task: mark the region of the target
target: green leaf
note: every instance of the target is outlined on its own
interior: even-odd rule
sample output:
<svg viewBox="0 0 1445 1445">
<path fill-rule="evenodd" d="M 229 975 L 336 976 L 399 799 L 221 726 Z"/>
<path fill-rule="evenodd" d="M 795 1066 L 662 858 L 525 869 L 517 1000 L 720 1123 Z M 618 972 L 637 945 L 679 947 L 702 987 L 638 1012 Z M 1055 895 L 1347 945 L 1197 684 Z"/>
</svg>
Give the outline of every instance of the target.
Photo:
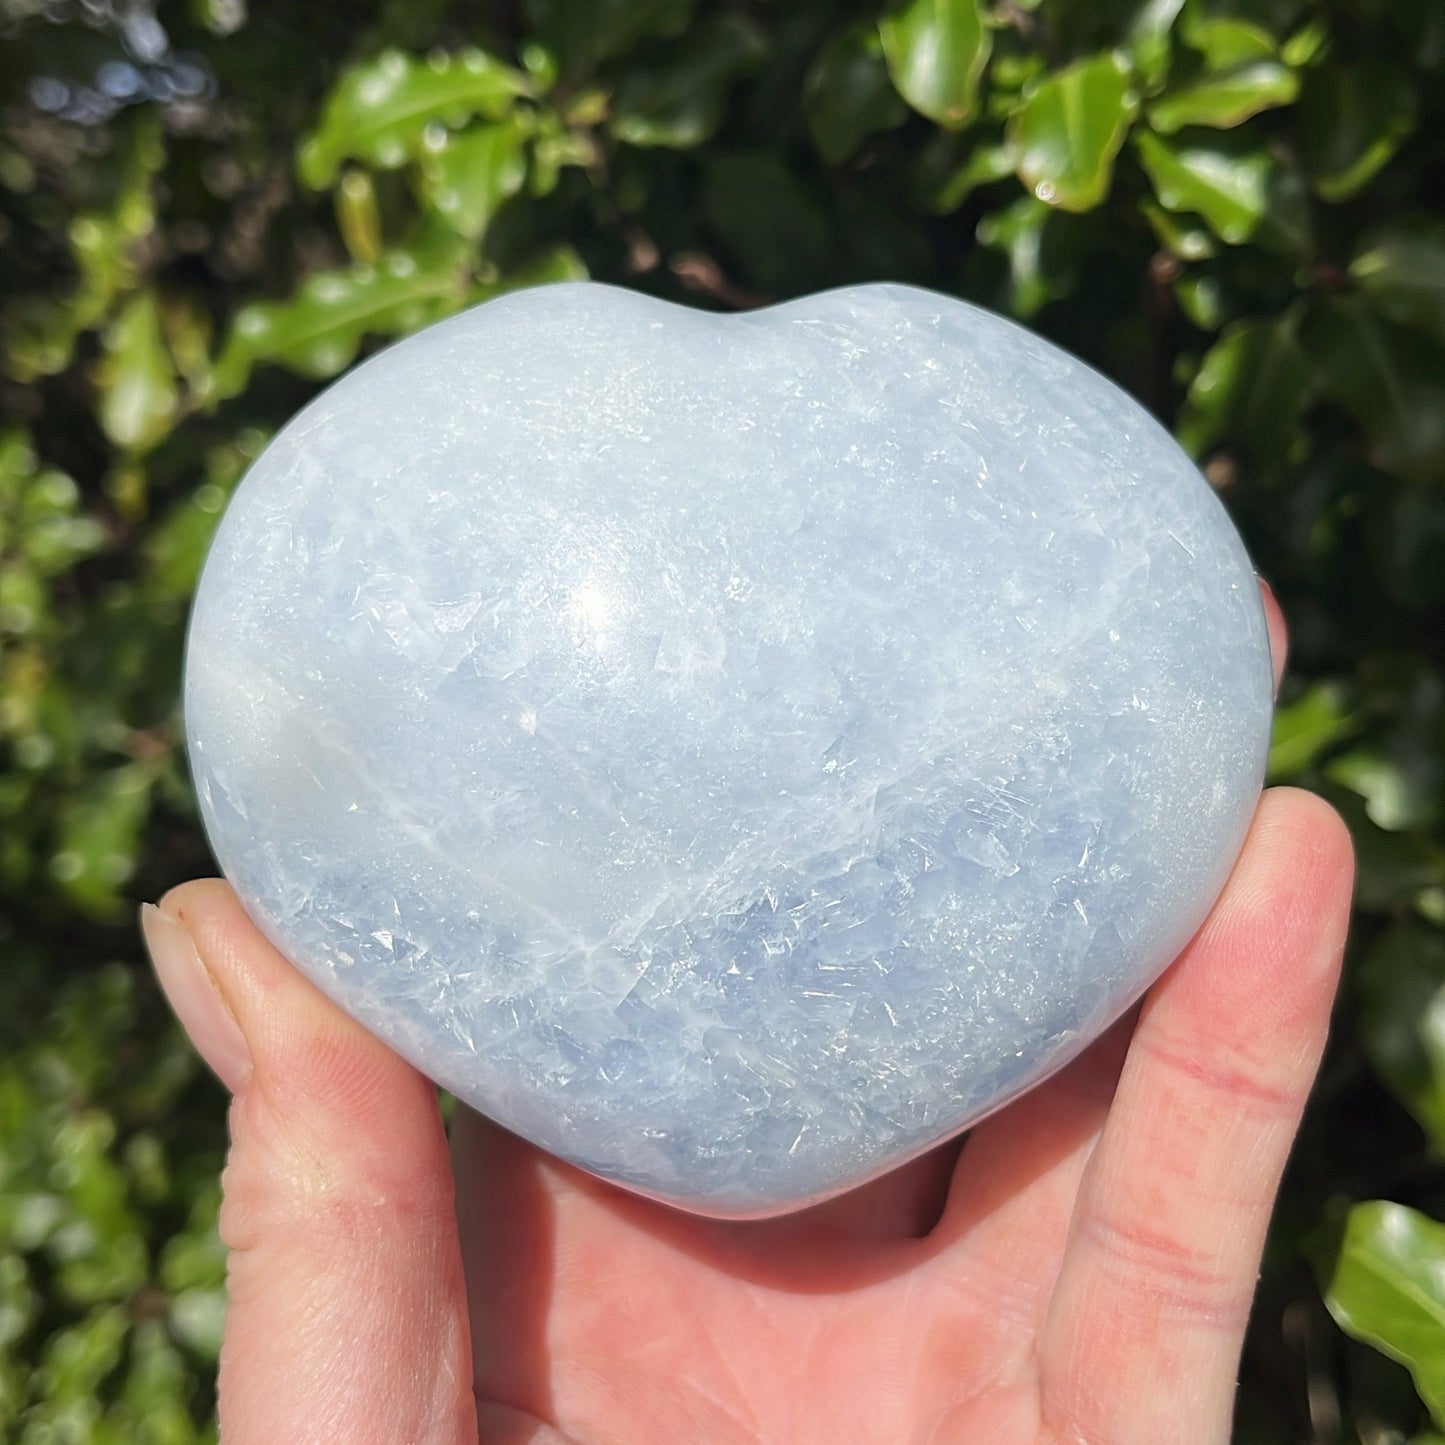
<svg viewBox="0 0 1445 1445">
<path fill-rule="evenodd" d="M 735 262 L 747 283 L 777 294 L 798 290 L 826 274 L 832 261 L 834 237 L 829 219 L 813 195 L 773 151 L 713 152 L 708 164 L 703 189 L 703 202 L 710 229 L 720 241 L 730 263 Z"/>
<path fill-rule="evenodd" d="M 1154 231 L 1161 245 L 1178 258 L 1185 261 L 1205 260 L 1217 254 L 1218 247 L 1212 234 L 1203 227 L 1171 214 L 1151 200 L 1145 199 L 1139 203 L 1140 210 Z"/>
<path fill-rule="evenodd" d="M 144 453 L 168 433 L 180 402 L 172 361 L 165 345 L 159 308 L 154 295 L 143 291 L 126 304 L 107 329 L 104 338 L 105 356 L 98 373 L 101 397 L 98 417 L 109 440 L 130 453 Z"/>
<path fill-rule="evenodd" d="M 1350 273 L 1381 313 L 1401 325 L 1417 328 L 1445 344 L 1445 223 L 1422 215 L 1390 220 L 1369 235 L 1350 267 Z"/>
<path fill-rule="evenodd" d="M 695 0 L 527 0 L 526 13 L 537 38 L 561 59 L 563 72 L 571 80 L 590 73 L 600 64 L 633 48 L 639 41 L 652 36 L 675 36 L 684 32 L 695 10 Z"/>
<path fill-rule="evenodd" d="M 38 317 L 11 339 L 5 350 L 5 369 L 22 381 L 60 372 L 71 362 L 80 335 L 99 326 L 138 282 L 133 253 L 156 229 L 156 213 L 151 191 L 153 179 L 167 157 L 158 126 L 151 120 L 141 120 L 118 164 L 120 176 L 119 192 L 111 210 L 77 214 L 66 229 L 71 259 L 79 278 L 76 288 L 59 307 L 40 309 Z"/>
<path fill-rule="evenodd" d="M 885 15 L 880 22 L 880 34 L 890 74 L 900 94 L 915 110 L 947 128 L 961 127 L 972 115 L 976 107 L 979 81 L 991 48 L 991 38 L 978 0 L 906 0 L 900 7 Z"/>
<path fill-rule="evenodd" d="M 1004 303 L 1014 315 L 1025 318 L 1033 315 L 1060 293 L 1059 279 L 1049 264 L 1048 247 L 1050 230 L 1061 221 L 1053 208 L 1031 195 L 1024 195 L 1009 206 L 992 211 L 979 222 L 976 235 L 983 246 L 1003 253 L 1008 263 L 1008 285 Z"/>
<path fill-rule="evenodd" d="M 1376 312 L 1367 297 L 1339 296 L 1317 300 L 1306 315 L 1301 336 L 1326 393 L 1359 422 L 1365 436 L 1367 457 L 1377 467 L 1422 480 L 1437 476 L 1445 460 L 1445 350 L 1421 333 L 1398 326 Z"/>
<path fill-rule="evenodd" d="M 364 264 L 374 264 L 382 254 L 381 222 L 374 184 L 370 173 L 358 167 L 349 167 L 335 191 L 334 202 L 338 229 L 352 261 Z"/>
<path fill-rule="evenodd" d="M 531 93 L 529 78 L 477 48 L 453 55 L 422 59 L 392 50 L 346 73 L 327 100 L 317 130 L 303 142 L 298 155 L 298 171 L 304 183 L 315 189 L 331 184 L 345 159 L 356 159 L 374 167 L 393 168 L 422 153 L 440 129 L 458 127 L 477 116 L 500 120 L 519 97 Z"/>
<path fill-rule="evenodd" d="M 1361 1032 L 1366 1051 L 1374 1070 L 1423 1128 L 1436 1154 L 1445 1157 L 1445 936 L 1438 930 L 1415 924 L 1397 924 L 1368 952 L 1357 974 L 1362 1004 Z"/>
<path fill-rule="evenodd" d="M 1168 71 L 1170 58 L 1170 36 L 1184 0 L 1145 0 L 1136 13 L 1125 37 L 1125 44 L 1141 83 L 1151 89 L 1161 83 Z"/>
<path fill-rule="evenodd" d="M 498 208 L 521 190 L 527 179 L 528 128 L 512 120 L 477 127 L 452 137 L 421 164 L 426 200 L 460 234 L 473 240 L 482 236 Z"/>
<path fill-rule="evenodd" d="M 1274 319 L 1236 323 L 1227 328 L 1204 358 L 1190 386 L 1176 431 L 1181 443 L 1195 458 L 1221 446 L 1237 451 L 1262 469 L 1275 468 L 1288 454 L 1296 438 L 1298 421 L 1310 397 L 1310 367 L 1298 341 L 1293 316 L 1288 314 Z"/>
<path fill-rule="evenodd" d="M 119 891 L 131 877 L 137 860 L 140 831 L 150 811 L 150 799 L 157 772 L 154 762 L 127 764 L 93 780 L 90 793 L 74 802 L 61 817 L 57 849 L 50 861 L 51 874 L 73 904 L 89 914 L 103 918 L 114 917 L 121 906 Z"/>
<path fill-rule="evenodd" d="M 1291 103 L 1298 95 L 1299 81 L 1294 72 L 1275 61 L 1259 60 L 1223 71 L 1210 74 L 1168 92 L 1150 107 L 1149 119 L 1156 131 L 1171 135 L 1189 124 L 1224 129 L 1231 128 L 1265 110 Z"/>
<path fill-rule="evenodd" d="M 1343 689 L 1332 683 L 1316 683 L 1291 702 L 1276 708 L 1267 775 L 1270 782 L 1282 782 L 1299 777 L 1326 752 L 1350 735 L 1355 725 Z"/>
<path fill-rule="evenodd" d="M 1171 211 L 1191 211 L 1201 216 L 1220 239 L 1235 245 L 1254 239 L 1278 249 L 1303 250 L 1308 243 L 1308 214 L 1294 176 L 1269 152 L 1251 147 L 1247 136 L 1241 143 L 1225 136 L 1214 142 L 1196 142 L 1180 138 L 1167 141 L 1148 130 L 1135 132 L 1140 159 L 1161 204 Z"/>
<path fill-rule="evenodd" d="M 615 92 L 611 128 L 618 139 L 636 146 L 661 146 L 682 149 L 694 147 L 708 139 L 720 125 L 728 92 L 737 81 L 758 67 L 767 56 L 767 42 L 760 29 L 742 15 L 730 13 L 701 20 L 680 42 L 666 50 L 656 62 L 630 68 Z"/>
<path fill-rule="evenodd" d="M 1203 56 L 1207 70 L 1217 71 L 1276 56 L 1276 44 L 1273 36 L 1259 25 L 1235 16 L 1206 14 L 1199 6 L 1186 5 L 1180 28 L 1181 35 L 1187 45 Z"/>
<path fill-rule="evenodd" d="M 1407 1367 L 1436 1423 L 1445 1427 L 1445 1226 L 1414 1210 L 1379 1199 L 1351 1208 L 1325 1290 L 1325 1301 L 1336 1322 L 1350 1335 L 1371 1345 Z"/>
<path fill-rule="evenodd" d="M 858 25 L 843 33 L 818 55 L 808 73 L 804 87 L 804 114 L 816 147 L 828 165 L 838 165 L 847 160 L 868 136 L 900 126 L 909 114 L 889 79 L 880 38 L 874 26 Z"/>
<path fill-rule="evenodd" d="M 920 149 L 907 175 L 907 191 L 915 206 L 928 215 L 951 215 L 980 187 L 1013 175 L 1013 154 L 1003 140 L 972 139 L 950 130 L 936 130 L 928 143 Z"/>
<path fill-rule="evenodd" d="M 1314 190 L 1328 201 L 1342 201 L 1356 194 L 1386 165 L 1415 127 L 1417 108 L 1416 94 L 1406 72 L 1372 56 L 1352 63 L 1336 63 L 1310 70 L 1296 111 L 1295 143 Z"/>
<path fill-rule="evenodd" d="M 1085 211 L 1099 204 L 1108 193 L 1114 162 L 1135 109 L 1126 63 L 1117 55 L 1105 54 L 1078 61 L 1030 88 L 1008 127 L 1008 140 L 1021 181 L 1041 200 L 1065 210 Z"/>
<path fill-rule="evenodd" d="M 466 274 L 459 253 L 425 265 L 407 253 L 391 253 L 377 265 L 318 273 L 307 279 L 293 301 L 252 304 L 239 312 L 213 372 L 211 400 L 238 395 L 258 362 L 275 362 L 313 378 L 334 376 L 352 361 L 363 338 L 369 335 L 402 335 L 458 308 L 466 294 Z"/>
</svg>

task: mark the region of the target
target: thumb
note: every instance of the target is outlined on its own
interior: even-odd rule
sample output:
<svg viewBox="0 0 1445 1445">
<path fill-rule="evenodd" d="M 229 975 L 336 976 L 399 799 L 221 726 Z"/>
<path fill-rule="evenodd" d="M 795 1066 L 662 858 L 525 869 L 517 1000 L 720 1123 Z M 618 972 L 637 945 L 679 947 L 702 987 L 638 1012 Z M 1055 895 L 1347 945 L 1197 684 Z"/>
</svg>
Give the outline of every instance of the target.
<svg viewBox="0 0 1445 1445">
<path fill-rule="evenodd" d="M 471 1354 L 447 1144 L 434 1090 L 419 1074 L 335 1007 L 262 937 L 225 883 L 204 881 L 184 885 L 142 912 L 142 927 L 162 988 L 194 1045 L 234 1095 L 230 1114 L 231 1148 L 223 1180 L 221 1235 L 229 1249 L 228 1310 L 220 1364 L 219 1412 L 224 1445 L 273 1445 L 278 1442 L 476 1443 L 477 1429 L 471 1382 Z"/>
</svg>

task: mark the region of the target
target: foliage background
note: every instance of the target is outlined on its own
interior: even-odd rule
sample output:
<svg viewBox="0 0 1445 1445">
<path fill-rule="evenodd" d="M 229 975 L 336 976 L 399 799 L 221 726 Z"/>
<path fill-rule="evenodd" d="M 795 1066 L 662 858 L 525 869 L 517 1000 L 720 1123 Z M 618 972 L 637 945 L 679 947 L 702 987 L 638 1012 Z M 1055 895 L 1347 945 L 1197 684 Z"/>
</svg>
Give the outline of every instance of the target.
<svg viewBox="0 0 1445 1445">
<path fill-rule="evenodd" d="M 209 1438 L 224 1263 L 214 1233 L 224 1100 L 184 1047 L 137 955 L 134 905 L 208 866 L 178 748 L 178 665 L 187 598 L 228 490 L 272 432 L 355 355 L 503 288 L 582 273 L 694 304 L 730 310 L 862 278 L 917 281 L 1011 312 L 1119 379 L 1172 426 L 1226 499 L 1292 622 L 1295 646 L 1270 771 L 1324 792 L 1351 820 L 1362 862 L 1351 957 L 1333 1042 L 1276 1220 L 1244 1363 L 1237 1437 L 1243 1442 L 1445 1441 L 1445 640 L 1445 223 L 1426 198 L 1445 194 L 1445 0 L 902 0 L 316 0 L 304 6 L 225 0 L 0 0 L 0 1367 L 0 1434 L 23 1442 L 184 1442 Z"/>
</svg>

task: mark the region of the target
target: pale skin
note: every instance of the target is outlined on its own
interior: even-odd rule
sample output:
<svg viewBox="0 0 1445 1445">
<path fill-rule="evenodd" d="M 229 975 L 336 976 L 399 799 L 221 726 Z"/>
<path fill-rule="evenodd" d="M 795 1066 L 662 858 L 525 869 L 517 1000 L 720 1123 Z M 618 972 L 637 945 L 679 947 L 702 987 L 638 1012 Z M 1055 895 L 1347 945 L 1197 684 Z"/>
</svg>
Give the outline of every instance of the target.
<svg viewBox="0 0 1445 1445">
<path fill-rule="evenodd" d="M 163 987 L 197 1047 L 233 1094 L 221 1229 L 231 1253 L 219 1401 L 224 1445 L 473 1445 L 480 1442 L 595 1445 L 858 1442 L 1018 1445 L 1222 1445 L 1229 1437 L 1236 1369 L 1273 1201 L 1324 1044 L 1348 913 L 1353 858 L 1344 825 L 1318 798 L 1283 788 L 1266 793 L 1230 882 L 1199 934 L 1139 1007 L 1067 1069 L 955 1142 L 862 1189 L 796 1216 L 755 1223 L 714 1223 L 615 1191 L 460 1109 L 448 1143 L 433 1087 L 333 1006 L 260 936 L 224 883 L 199 880 L 170 892 L 145 925 Z M 1283 622 L 1267 596 L 1276 667 L 1284 660 Z"/>
</svg>

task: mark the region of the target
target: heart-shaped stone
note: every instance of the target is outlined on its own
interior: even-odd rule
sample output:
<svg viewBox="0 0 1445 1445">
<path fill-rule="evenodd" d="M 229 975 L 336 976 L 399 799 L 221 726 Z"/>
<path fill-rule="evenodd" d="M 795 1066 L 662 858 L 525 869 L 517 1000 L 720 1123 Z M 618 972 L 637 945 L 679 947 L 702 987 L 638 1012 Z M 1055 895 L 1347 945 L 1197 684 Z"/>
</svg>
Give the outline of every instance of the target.
<svg viewBox="0 0 1445 1445">
<path fill-rule="evenodd" d="M 1057 1068 L 1121 1014 L 1197 929 L 1236 857 L 1261 783 L 1270 721 L 1269 645 L 1253 572 L 1220 503 L 1164 431 L 1111 383 L 1008 321 L 924 290 L 865 285 L 727 319 L 586 283 L 503 297 L 397 345 L 329 389 L 285 429 L 247 475 L 223 521 L 195 605 L 187 668 L 187 723 L 200 806 L 218 858 L 261 928 L 325 991 L 416 1065 L 505 1126 L 603 1177 L 700 1213 L 742 1217 L 784 1212 L 860 1183 L 959 1131 Z"/>
</svg>

